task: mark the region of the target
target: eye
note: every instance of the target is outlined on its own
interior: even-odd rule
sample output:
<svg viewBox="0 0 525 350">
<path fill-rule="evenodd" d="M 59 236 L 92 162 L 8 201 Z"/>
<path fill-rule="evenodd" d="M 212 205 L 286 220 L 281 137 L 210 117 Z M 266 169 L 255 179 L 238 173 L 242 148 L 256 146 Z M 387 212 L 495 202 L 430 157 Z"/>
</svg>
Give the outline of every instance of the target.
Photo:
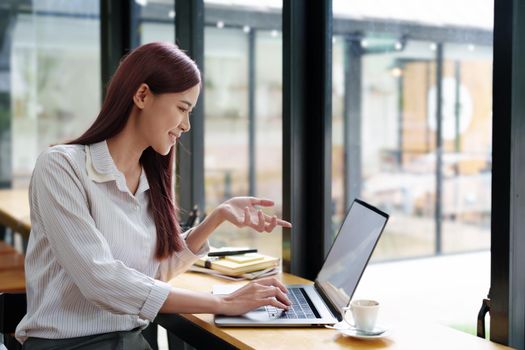
<svg viewBox="0 0 525 350">
<path fill-rule="evenodd" d="M 188 110 L 182 107 L 178 107 L 181 112 L 186 113 Z"/>
</svg>

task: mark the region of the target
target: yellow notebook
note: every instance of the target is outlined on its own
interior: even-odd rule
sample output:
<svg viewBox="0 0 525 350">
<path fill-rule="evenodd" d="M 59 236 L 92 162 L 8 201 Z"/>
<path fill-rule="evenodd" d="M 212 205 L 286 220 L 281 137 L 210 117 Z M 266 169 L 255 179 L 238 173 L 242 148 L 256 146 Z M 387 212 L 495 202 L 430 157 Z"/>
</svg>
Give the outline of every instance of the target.
<svg viewBox="0 0 525 350">
<path fill-rule="evenodd" d="M 247 263 L 253 261 L 260 260 L 264 259 L 264 256 L 260 254 L 256 253 L 248 253 L 244 254 L 234 255 L 229 256 L 225 256 L 224 259 L 232 261 L 238 263 L 242 264 L 243 263 Z"/>
<path fill-rule="evenodd" d="M 247 261 L 233 261 L 230 259 L 234 256 L 229 256 L 229 260 L 224 257 L 219 258 L 213 257 L 204 257 L 196 261 L 195 265 L 212 269 L 231 276 L 238 276 L 242 274 L 265 269 L 271 267 L 279 266 L 279 259 L 277 258 L 255 253 L 257 256 L 257 260 L 253 256 Z"/>
</svg>

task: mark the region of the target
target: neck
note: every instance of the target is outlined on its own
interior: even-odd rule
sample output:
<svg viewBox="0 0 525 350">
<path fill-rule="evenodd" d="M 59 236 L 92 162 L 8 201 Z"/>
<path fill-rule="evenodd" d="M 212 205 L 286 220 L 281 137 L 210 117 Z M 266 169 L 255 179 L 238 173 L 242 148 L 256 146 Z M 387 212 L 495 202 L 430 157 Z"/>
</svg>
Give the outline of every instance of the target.
<svg viewBox="0 0 525 350">
<path fill-rule="evenodd" d="M 144 150 L 147 148 L 136 132 L 133 123 L 134 118 L 131 115 L 126 125 L 120 133 L 107 140 L 108 148 L 115 164 L 122 173 L 127 174 L 135 172 L 140 166 L 140 158 Z"/>
</svg>

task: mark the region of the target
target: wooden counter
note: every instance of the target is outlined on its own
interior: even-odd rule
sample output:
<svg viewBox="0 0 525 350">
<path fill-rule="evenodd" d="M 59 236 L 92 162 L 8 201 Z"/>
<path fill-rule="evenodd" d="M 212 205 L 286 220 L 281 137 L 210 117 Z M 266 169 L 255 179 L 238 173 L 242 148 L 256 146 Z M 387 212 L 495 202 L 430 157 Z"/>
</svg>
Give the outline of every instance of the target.
<svg viewBox="0 0 525 350">
<path fill-rule="evenodd" d="M 508 349 L 508 347 L 479 338 L 441 325 L 416 322 L 412 324 L 399 324 L 391 325 L 389 336 L 381 339 L 371 340 L 361 340 L 343 336 L 334 330 L 323 328 L 221 328 L 214 326 L 212 314 L 183 314 L 180 321 L 166 325 L 182 328 L 176 334 L 191 344 L 199 345 L 202 340 L 208 343 L 210 348 L 269 349 L 273 350 L 286 349 L 399 349 Z M 214 284 L 236 283 L 240 282 L 231 282 L 208 275 L 188 272 L 172 280 L 171 284 L 176 287 L 209 292 Z M 278 277 L 286 284 L 309 283 L 313 282 L 288 274 L 283 274 Z M 160 324 L 165 325 L 164 320 L 161 316 Z"/>
</svg>

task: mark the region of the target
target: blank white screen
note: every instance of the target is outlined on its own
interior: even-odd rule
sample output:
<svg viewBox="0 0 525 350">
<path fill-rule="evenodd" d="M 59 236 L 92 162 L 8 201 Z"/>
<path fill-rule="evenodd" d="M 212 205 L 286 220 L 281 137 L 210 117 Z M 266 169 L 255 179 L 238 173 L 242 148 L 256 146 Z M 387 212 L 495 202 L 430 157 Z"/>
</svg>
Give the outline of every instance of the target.
<svg viewBox="0 0 525 350">
<path fill-rule="evenodd" d="M 362 273 L 371 255 L 386 222 L 387 217 L 363 205 L 358 202 L 354 202 L 341 228 L 317 278 L 317 282 L 325 292 L 334 305 L 341 308 L 347 305 L 356 288 Z"/>
</svg>

